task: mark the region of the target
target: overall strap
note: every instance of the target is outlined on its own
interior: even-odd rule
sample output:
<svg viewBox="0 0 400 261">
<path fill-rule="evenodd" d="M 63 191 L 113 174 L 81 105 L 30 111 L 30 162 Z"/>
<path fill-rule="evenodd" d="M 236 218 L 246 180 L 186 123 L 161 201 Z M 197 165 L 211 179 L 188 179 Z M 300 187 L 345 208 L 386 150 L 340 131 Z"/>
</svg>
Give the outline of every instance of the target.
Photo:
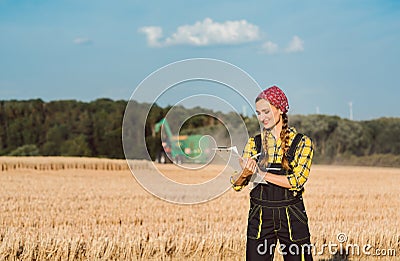
<svg viewBox="0 0 400 261">
<path fill-rule="evenodd" d="M 257 152 L 258 153 L 262 152 L 261 151 L 262 143 L 261 138 L 261 134 L 259 134 L 255 136 L 254 139 L 255 144 Z M 258 162 L 260 157 L 259 155 L 256 159 L 257 163 Z"/>
<path fill-rule="evenodd" d="M 293 140 L 291 145 L 289 149 L 286 154 L 289 164 L 294 160 L 296 150 L 297 146 L 303 137 L 304 135 L 298 132 Z"/>
</svg>

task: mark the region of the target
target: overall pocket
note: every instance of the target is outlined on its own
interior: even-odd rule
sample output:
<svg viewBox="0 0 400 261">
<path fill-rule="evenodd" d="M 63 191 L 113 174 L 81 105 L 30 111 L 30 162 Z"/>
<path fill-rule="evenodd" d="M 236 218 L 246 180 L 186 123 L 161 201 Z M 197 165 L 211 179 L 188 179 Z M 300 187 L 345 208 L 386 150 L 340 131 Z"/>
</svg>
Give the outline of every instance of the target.
<svg viewBox="0 0 400 261">
<path fill-rule="evenodd" d="M 259 205 L 257 205 L 253 203 L 251 203 L 249 211 L 248 220 L 252 219 L 256 213 L 260 212 L 258 210 L 262 207 Z"/>
<path fill-rule="evenodd" d="M 260 231 L 262 222 L 262 206 L 258 205 L 252 203 L 249 213 L 247 231 L 247 237 L 253 239 L 258 239 L 260 235 Z"/>
<path fill-rule="evenodd" d="M 287 218 L 290 237 L 290 240 L 294 242 L 301 241 L 309 238 L 310 236 L 308 224 L 308 219 L 304 206 L 303 201 L 294 204 L 287 207 L 286 208 L 286 214 Z"/>
</svg>

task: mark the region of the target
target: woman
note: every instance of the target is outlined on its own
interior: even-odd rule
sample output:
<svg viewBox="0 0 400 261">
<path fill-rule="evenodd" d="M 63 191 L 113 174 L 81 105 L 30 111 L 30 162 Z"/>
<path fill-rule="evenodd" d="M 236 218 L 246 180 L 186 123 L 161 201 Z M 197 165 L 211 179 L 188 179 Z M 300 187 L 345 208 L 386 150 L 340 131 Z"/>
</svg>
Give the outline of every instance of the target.
<svg viewBox="0 0 400 261">
<path fill-rule="evenodd" d="M 283 91 L 276 86 L 272 86 L 259 94 L 255 103 L 258 120 L 263 126 L 262 134 L 250 138 L 245 148 L 241 164 L 243 168 L 241 174 L 233 183 L 233 188 L 238 192 L 252 180 L 253 188 L 250 193 L 250 206 L 247 231 L 246 260 L 273 260 L 275 248 L 278 240 L 280 245 L 278 252 L 284 256 L 284 260 L 312 260 L 308 220 L 305 210 L 302 195 L 304 185 L 308 178 L 313 155 L 313 144 L 309 137 L 297 133 L 295 129 L 288 126 L 288 118 L 287 114 L 289 107 L 287 98 Z M 261 152 L 257 160 L 252 158 Z"/>
</svg>

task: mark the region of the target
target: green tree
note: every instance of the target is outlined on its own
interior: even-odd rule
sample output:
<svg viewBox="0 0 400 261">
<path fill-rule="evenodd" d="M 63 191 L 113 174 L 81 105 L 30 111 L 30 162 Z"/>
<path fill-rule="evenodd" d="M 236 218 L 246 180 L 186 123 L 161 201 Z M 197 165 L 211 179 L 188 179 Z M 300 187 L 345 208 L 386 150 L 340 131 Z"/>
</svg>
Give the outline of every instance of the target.
<svg viewBox="0 0 400 261">
<path fill-rule="evenodd" d="M 68 140 L 62 144 L 60 149 L 61 151 L 61 155 L 64 156 L 91 156 L 91 152 L 90 150 L 87 142 L 84 135 L 79 135 L 74 138 Z"/>
<path fill-rule="evenodd" d="M 25 145 L 21 146 L 9 153 L 9 156 L 38 156 L 39 154 L 39 150 L 35 144 L 27 144 L 29 145 Z"/>
</svg>

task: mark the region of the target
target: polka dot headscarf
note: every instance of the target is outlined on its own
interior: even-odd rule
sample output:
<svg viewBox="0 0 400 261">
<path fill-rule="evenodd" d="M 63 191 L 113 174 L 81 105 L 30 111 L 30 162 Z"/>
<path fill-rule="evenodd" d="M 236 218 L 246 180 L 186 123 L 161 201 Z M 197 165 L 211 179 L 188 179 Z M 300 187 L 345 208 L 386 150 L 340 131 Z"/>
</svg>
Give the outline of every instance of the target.
<svg viewBox="0 0 400 261">
<path fill-rule="evenodd" d="M 287 113 L 289 108 L 288 100 L 286 96 L 282 90 L 278 87 L 277 86 L 273 86 L 266 89 L 259 94 L 257 98 L 265 99 L 266 100 L 272 105 L 279 109 L 284 113 Z"/>
</svg>

